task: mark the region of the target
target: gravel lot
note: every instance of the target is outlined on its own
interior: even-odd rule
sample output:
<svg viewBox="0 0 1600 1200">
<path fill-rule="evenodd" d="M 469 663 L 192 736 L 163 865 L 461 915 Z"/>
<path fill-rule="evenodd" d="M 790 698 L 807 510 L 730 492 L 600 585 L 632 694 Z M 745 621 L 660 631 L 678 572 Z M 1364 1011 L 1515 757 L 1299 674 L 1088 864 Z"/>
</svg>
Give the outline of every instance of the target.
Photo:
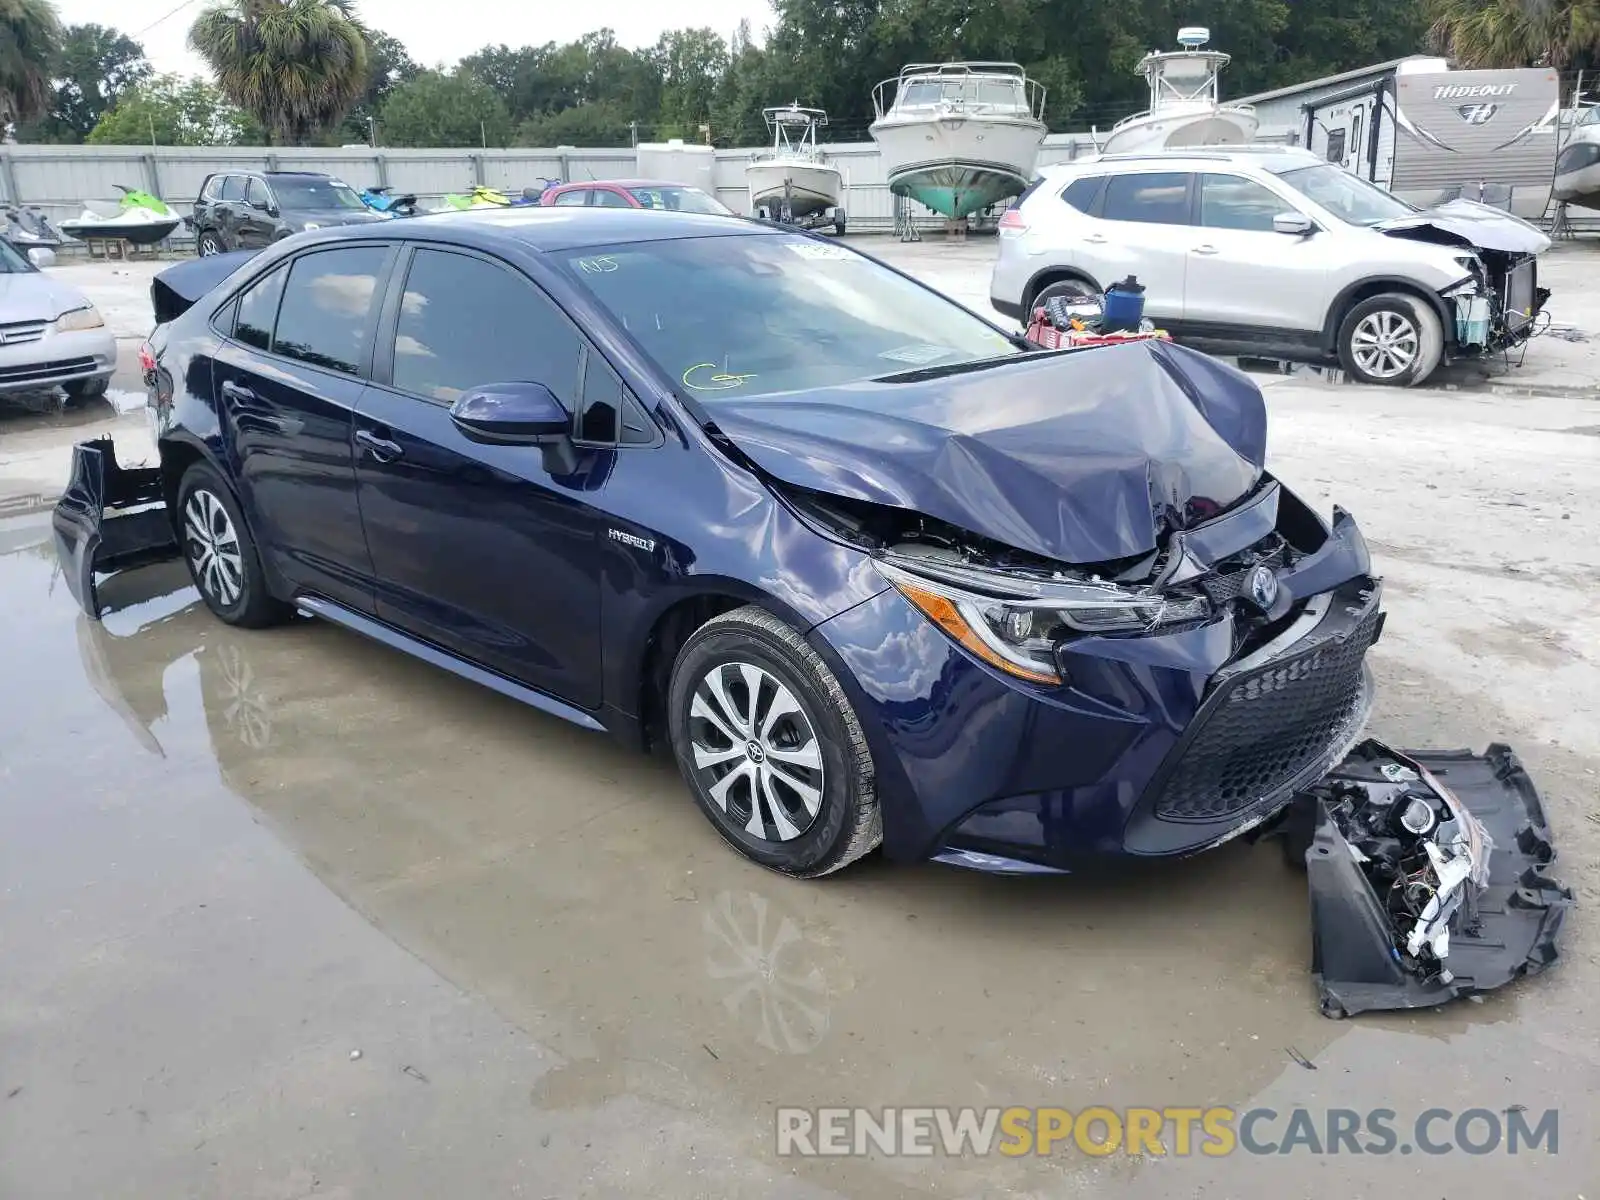
<svg viewBox="0 0 1600 1200">
<path fill-rule="evenodd" d="M 107 429 L 137 458 L 144 418 L 106 406 L 63 414 L 0 407 L 0 953 L 0 1195 L 23 1197 L 808 1197 L 1323 1197 L 1600 1195 L 1600 1046 L 1594 1002 L 1600 978 L 1600 507 L 1600 244 L 1558 246 L 1545 269 L 1556 321 L 1593 340 L 1540 339 L 1519 368 L 1452 375 L 1446 388 L 1402 392 L 1262 375 L 1272 417 L 1270 469 L 1324 509 L 1336 501 L 1358 516 L 1385 577 L 1389 624 L 1373 654 L 1380 694 L 1372 732 L 1402 747 L 1513 744 L 1543 790 L 1578 907 L 1556 972 L 1445 1012 L 1328 1022 L 1315 1012 L 1303 881 L 1268 847 L 1237 846 L 1119 879 L 1005 880 L 870 862 L 824 884 L 793 884 L 725 852 L 664 761 L 646 760 L 329 626 L 306 621 L 262 634 L 228 630 L 203 612 L 180 572 L 152 568 L 127 584 L 145 598 L 97 626 L 81 618 L 55 572 L 47 514 L 75 439 Z M 1428 1107 L 1560 1109 L 1559 1154 L 1180 1159 L 776 1159 L 772 1147 L 776 1105 L 1107 1104 L 1394 1108 L 1405 1121 Z M 986 307 L 990 242 L 857 242 L 975 307 Z M 148 264 L 64 267 L 135 347 L 147 324 Z"/>
</svg>

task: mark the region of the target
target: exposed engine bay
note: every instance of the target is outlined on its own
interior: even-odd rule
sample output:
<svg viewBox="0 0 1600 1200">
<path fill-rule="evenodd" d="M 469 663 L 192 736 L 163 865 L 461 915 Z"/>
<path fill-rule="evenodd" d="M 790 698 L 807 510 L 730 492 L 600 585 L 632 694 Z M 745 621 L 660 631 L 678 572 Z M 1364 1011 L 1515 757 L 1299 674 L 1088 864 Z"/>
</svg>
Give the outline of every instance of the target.
<svg viewBox="0 0 1600 1200">
<path fill-rule="evenodd" d="M 1324 1015 L 1339 1017 L 1367 1011 L 1435 1006 L 1542 970 L 1557 960 L 1556 938 L 1573 897 L 1551 874 L 1556 856 L 1537 791 L 1510 748 L 1494 744 L 1481 756 L 1464 751 L 1403 754 L 1370 739 L 1360 745 L 1320 783 L 1295 798 L 1281 829 L 1292 855 L 1303 848 L 1310 886 L 1314 974 Z"/>
</svg>

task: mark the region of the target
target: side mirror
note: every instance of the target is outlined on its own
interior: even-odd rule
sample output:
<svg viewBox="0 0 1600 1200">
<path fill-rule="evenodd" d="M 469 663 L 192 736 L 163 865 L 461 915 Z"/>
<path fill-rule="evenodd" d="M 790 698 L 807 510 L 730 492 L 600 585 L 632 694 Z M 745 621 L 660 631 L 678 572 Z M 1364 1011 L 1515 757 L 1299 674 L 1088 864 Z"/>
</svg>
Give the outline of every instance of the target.
<svg viewBox="0 0 1600 1200">
<path fill-rule="evenodd" d="M 30 262 L 37 268 L 41 270 L 55 266 L 56 256 L 52 248 L 44 247 L 32 247 L 27 251 Z"/>
<path fill-rule="evenodd" d="M 450 413 L 453 423 L 470 440 L 483 444 L 516 445 L 536 445 L 543 449 L 546 469 L 553 475 L 570 474 L 577 466 L 571 439 L 572 418 L 558 399 L 541 383 L 509 382 L 482 386 L 466 392 L 452 405 Z"/>
<path fill-rule="evenodd" d="M 1281 234 L 1303 237 L 1308 236 L 1315 232 L 1315 226 L 1312 220 L 1304 214 L 1296 212 L 1286 212 L 1275 215 L 1273 219 L 1273 230 Z"/>
</svg>

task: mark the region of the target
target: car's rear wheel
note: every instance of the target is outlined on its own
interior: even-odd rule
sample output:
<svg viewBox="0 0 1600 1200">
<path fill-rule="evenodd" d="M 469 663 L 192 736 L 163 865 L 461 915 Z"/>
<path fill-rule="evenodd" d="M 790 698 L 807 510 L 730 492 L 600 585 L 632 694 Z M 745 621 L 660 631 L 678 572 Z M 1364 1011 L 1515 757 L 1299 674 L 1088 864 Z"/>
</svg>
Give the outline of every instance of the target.
<svg viewBox="0 0 1600 1200">
<path fill-rule="evenodd" d="M 688 639 L 677 658 L 669 687 L 670 736 L 680 768 L 703 811 L 726 841 L 754 862 L 795 877 L 819 877 L 846 866 L 880 844 L 882 831 L 870 750 L 850 701 L 824 660 L 792 627 L 760 607 L 746 606 L 708 621 Z"/>
<path fill-rule="evenodd" d="M 218 233 L 210 229 L 202 231 L 198 236 L 197 243 L 197 252 L 199 256 L 204 257 L 214 256 L 224 252 L 224 248 Z"/>
<path fill-rule="evenodd" d="M 187 470 L 179 484 L 177 524 L 179 537 L 192 578 L 205 603 L 218 618 L 231 625 L 250 628 L 265 627 L 287 618 L 290 609 L 270 594 L 251 535 L 230 489 L 207 463 L 196 463 Z"/>
<path fill-rule="evenodd" d="M 1354 305 L 1341 324 L 1338 341 L 1340 364 L 1355 382 L 1385 386 L 1413 386 L 1426 380 L 1438 366 L 1443 354 L 1442 323 L 1430 304 L 1420 298 L 1396 292 L 1371 297 Z"/>
<path fill-rule="evenodd" d="M 1063 296 L 1073 299 L 1103 299 L 1103 293 L 1091 283 L 1077 278 L 1069 278 L 1054 281 L 1039 289 L 1025 306 L 1024 325 L 1030 322 L 1033 311 L 1042 306 L 1047 300 L 1057 296 Z"/>
<path fill-rule="evenodd" d="M 108 377 L 103 376 L 93 378 L 73 381 L 62 385 L 69 400 L 76 402 L 83 402 L 100 398 L 107 393 L 110 381 Z"/>
</svg>

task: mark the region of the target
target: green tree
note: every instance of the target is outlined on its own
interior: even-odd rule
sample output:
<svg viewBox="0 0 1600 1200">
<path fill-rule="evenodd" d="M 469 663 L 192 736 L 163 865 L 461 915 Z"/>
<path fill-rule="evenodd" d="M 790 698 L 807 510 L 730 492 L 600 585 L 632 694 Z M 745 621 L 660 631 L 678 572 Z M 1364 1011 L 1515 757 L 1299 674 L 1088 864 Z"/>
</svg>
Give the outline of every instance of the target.
<svg viewBox="0 0 1600 1200">
<path fill-rule="evenodd" d="M 51 66 L 56 61 L 61 39 L 61 29 L 55 7 L 47 0 L 0 0 L 0 123 L 20 123 L 40 116 L 48 111 L 52 99 Z"/>
<path fill-rule="evenodd" d="M 1600 0 L 1426 0 L 1425 10 L 1430 22 L 1429 34 L 1436 47 L 1463 67 L 1488 68 L 1542 65 L 1560 68 L 1600 55 Z"/>
<path fill-rule="evenodd" d="M 225 96 L 260 120 L 275 145 L 300 145 L 340 123 L 369 87 L 367 45 L 363 29 L 352 16 L 348 0 L 224 0 L 198 16 L 189 33 L 189 45 L 209 63 Z"/>
<path fill-rule="evenodd" d="M 342 127 L 343 139 L 349 141 L 366 141 L 370 134 L 369 119 L 376 121 L 386 100 L 396 87 L 415 78 L 422 70 L 410 57 L 402 42 L 383 31 L 363 29 L 367 44 L 368 80 L 366 92 L 347 116 Z"/>
<path fill-rule="evenodd" d="M 663 128 L 654 130 L 654 136 L 664 136 L 669 128 L 679 136 L 694 137 L 699 125 L 710 121 L 720 81 L 728 72 L 730 63 L 728 44 L 710 28 L 676 30 L 663 34 L 646 56 L 661 82 L 661 96 L 658 121 Z"/>
<path fill-rule="evenodd" d="M 509 113 L 497 94 L 472 71 L 461 67 L 451 72 L 423 71 L 413 79 L 394 88 L 378 115 L 386 144 L 402 147 L 442 147 L 503 146 L 509 143 L 513 126 Z"/>
<path fill-rule="evenodd" d="M 518 131 L 516 142 L 520 145 L 546 147 L 562 145 L 597 147 L 625 147 L 631 144 L 630 118 L 625 110 L 614 104 L 603 102 L 591 104 L 581 104 L 552 113 L 534 117 L 525 122 Z"/>
<path fill-rule="evenodd" d="M 56 57 L 52 63 L 53 97 L 48 111 L 17 131 L 19 140 L 29 142 L 81 143 L 124 91 L 150 77 L 151 69 L 141 46 L 122 32 L 95 24 L 70 26 L 65 30 Z"/>
<path fill-rule="evenodd" d="M 203 146 L 212 145 L 258 145 L 265 139 L 257 120 L 228 101 L 219 90 L 205 80 L 168 74 L 154 77 L 127 90 L 87 136 L 89 144 L 150 145 Z"/>
</svg>

